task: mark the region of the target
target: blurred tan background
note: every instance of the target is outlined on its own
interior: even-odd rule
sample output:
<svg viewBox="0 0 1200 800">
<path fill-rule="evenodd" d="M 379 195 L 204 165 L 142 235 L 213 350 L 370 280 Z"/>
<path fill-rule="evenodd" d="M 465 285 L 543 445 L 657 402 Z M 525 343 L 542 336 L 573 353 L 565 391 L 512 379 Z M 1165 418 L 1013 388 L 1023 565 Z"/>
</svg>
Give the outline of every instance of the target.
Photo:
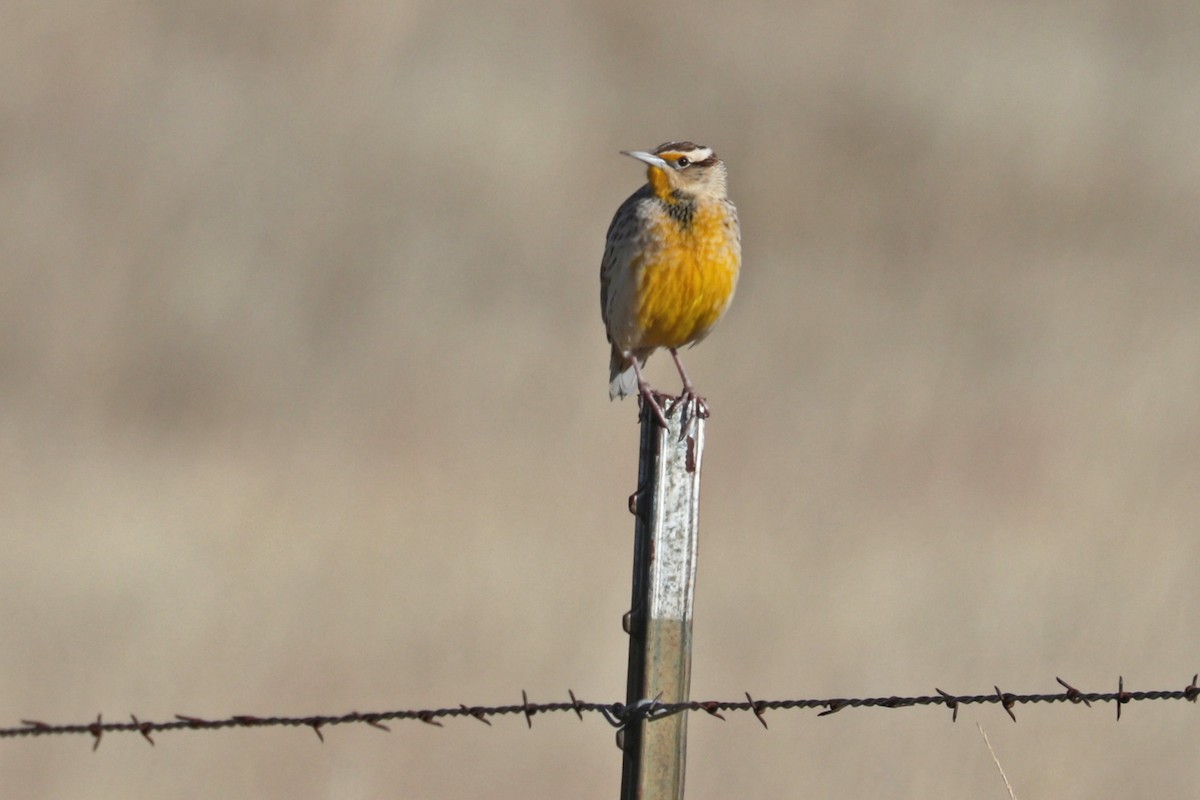
<svg viewBox="0 0 1200 800">
<path fill-rule="evenodd" d="M 607 401 L 607 351 L 598 312 L 598 264 L 610 215 L 643 175 L 620 151 L 684 137 L 715 146 L 728 163 L 743 222 L 746 269 L 732 313 L 687 363 L 710 403 L 693 689 L 695 698 L 786 697 L 1057 691 L 1056 674 L 1087 691 L 1183 688 L 1200 665 L 1200 268 L 1200 5 L 1180 2 L 667 3 L 514 4 L 13 1 L 0 14 L 0 723 L 281 713 L 297 715 L 536 700 L 623 699 L 632 523 L 624 504 L 635 483 L 636 406 Z M 975 723 L 983 722 L 1019 798 L 1194 798 L 1200 785 L 1197 709 L 1186 703 L 1137 703 L 1115 724 L 1112 707 L 1021 707 L 1016 726 L 996 706 L 938 710 L 773 712 L 767 733 L 749 715 L 691 719 L 689 798 L 1006 797 Z M 616 798 L 621 766 L 611 731 L 598 717 L 521 720 L 327 729 L 324 746 L 307 729 L 160 734 L 153 750 L 137 736 L 108 736 L 94 755 L 88 737 L 0 741 L 0 794 L 5 797 Z M 670 360 L 657 357 L 650 376 L 673 389 Z"/>
</svg>

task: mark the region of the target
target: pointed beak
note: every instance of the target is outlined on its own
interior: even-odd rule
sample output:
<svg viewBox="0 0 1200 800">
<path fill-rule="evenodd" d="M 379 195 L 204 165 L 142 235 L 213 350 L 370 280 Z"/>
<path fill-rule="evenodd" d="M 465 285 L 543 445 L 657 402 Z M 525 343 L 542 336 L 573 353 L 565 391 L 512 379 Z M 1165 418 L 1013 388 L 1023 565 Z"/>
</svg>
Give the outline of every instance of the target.
<svg viewBox="0 0 1200 800">
<path fill-rule="evenodd" d="M 658 156 L 651 153 L 640 151 L 621 151 L 621 154 L 629 156 L 644 162 L 649 165 L 664 170 L 670 170 L 670 165 L 666 161 Z"/>
</svg>

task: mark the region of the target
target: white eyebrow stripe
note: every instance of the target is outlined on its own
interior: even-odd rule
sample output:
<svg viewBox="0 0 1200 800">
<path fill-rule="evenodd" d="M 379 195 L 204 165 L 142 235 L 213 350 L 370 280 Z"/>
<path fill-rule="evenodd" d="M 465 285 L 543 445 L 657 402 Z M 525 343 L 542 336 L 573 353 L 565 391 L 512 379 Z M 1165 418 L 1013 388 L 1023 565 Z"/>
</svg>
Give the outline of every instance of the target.
<svg viewBox="0 0 1200 800">
<path fill-rule="evenodd" d="M 686 156 L 690 161 L 695 162 L 703 161 L 713 155 L 712 149 L 707 147 L 696 147 L 698 148 L 687 150 L 669 150 L 659 154 L 663 158 L 671 156 Z"/>
</svg>

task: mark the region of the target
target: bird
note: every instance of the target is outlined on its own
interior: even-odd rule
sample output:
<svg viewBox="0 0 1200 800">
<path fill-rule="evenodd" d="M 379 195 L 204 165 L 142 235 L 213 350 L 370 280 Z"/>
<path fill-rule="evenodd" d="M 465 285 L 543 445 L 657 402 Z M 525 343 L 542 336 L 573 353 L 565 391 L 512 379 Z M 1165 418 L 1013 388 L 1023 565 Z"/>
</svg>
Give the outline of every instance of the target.
<svg viewBox="0 0 1200 800">
<path fill-rule="evenodd" d="M 609 399 L 623 398 L 638 393 L 664 428 L 668 417 L 679 404 L 695 401 L 700 414 L 707 417 L 707 404 L 697 393 L 679 357 L 678 349 L 701 342 L 726 312 L 734 296 L 741 265 L 740 225 L 736 208 L 727 195 L 727 167 L 712 148 L 687 141 L 668 141 L 651 151 L 620 151 L 646 165 L 647 182 L 619 206 L 607 231 L 605 249 L 601 264 L 601 313 L 611 347 Z M 682 392 L 665 412 L 642 372 L 648 357 L 661 347 L 670 351 L 683 384 Z"/>
</svg>

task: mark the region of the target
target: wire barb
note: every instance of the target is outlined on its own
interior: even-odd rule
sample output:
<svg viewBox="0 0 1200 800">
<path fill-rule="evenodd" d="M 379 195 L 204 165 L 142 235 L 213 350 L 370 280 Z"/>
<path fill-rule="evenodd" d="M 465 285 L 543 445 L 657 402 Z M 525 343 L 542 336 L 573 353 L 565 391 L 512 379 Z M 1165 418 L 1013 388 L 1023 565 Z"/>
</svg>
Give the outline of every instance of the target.
<svg viewBox="0 0 1200 800">
<path fill-rule="evenodd" d="M 1088 699 L 1077 689 L 1069 684 L 1060 677 L 1056 676 L 1055 680 L 1067 690 L 1067 699 L 1072 703 L 1076 703 L 1082 702 L 1085 706 L 1090 707 L 1091 705 Z"/>
<path fill-rule="evenodd" d="M 522 707 L 527 723 L 528 728 L 532 729 L 532 717 L 536 710 L 532 708 L 529 703 L 526 691 L 522 689 L 522 701 L 523 699 Z"/>
<path fill-rule="evenodd" d="M 95 722 L 89 726 L 89 733 L 94 737 L 93 752 L 97 750 L 100 744 L 104 731 L 102 716 L 102 714 L 98 714 Z"/>
<path fill-rule="evenodd" d="M 143 723 L 139 721 L 136 715 L 130 714 L 132 721 L 136 728 L 144 738 L 148 741 L 151 746 L 156 746 L 151 734 L 152 727 L 151 723 Z"/>
<path fill-rule="evenodd" d="M 1002 706 L 1014 723 L 1017 721 L 1014 713 L 1012 709 L 1015 703 L 1012 695 L 1006 694 L 1001 691 L 998 686 L 994 686 L 996 695 Z"/>
<path fill-rule="evenodd" d="M 1116 697 L 1116 716 L 1118 723 L 1121 718 L 1121 706 L 1126 703 L 1128 703 L 1132 693 L 1125 692 L 1123 685 L 1123 676 L 1119 676 L 1118 690 Z"/>
<path fill-rule="evenodd" d="M 946 706 L 952 710 L 952 723 L 957 721 L 959 705 L 958 699 L 940 689 L 935 687 L 935 689 L 944 699 Z"/>
<path fill-rule="evenodd" d="M 764 716 L 764 712 L 766 707 L 766 703 L 756 703 L 748 692 L 744 692 L 751 709 L 765 730 L 769 730 L 767 723 Z"/>
<path fill-rule="evenodd" d="M 363 715 L 356 711 L 348 715 L 347 721 L 358 722 L 362 722 L 386 732 L 390 732 L 390 728 L 379 720 L 384 715 L 374 714 Z M 419 712 L 412 712 L 412 718 L 419 718 Z"/>
<path fill-rule="evenodd" d="M 835 701 L 830 701 L 828 709 L 819 713 L 817 717 L 822 717 L 831 715 L 841 710 L 846 707 L 846 702 L 843 700 L 833 700 Z"/>
<path fill-rule="evenodd" d="M 491 727 L 492 725 L 491 721 L 487 719 L 484 713 L 484 709 L 479 707 L 469 708 L 464 704 L 460 704 L 460 708 L 466 713 L 483 723 Z"/>
<path fill-rule="evenodd" d="M 581 721 L 583 720 L 582 709 L 581 711 L 582 704 L 576 697 L 573 690 L 568 689 L 568 693 L 571 699 L 572 705 L 575 712 L 580 720 Z"/>
</svg>

